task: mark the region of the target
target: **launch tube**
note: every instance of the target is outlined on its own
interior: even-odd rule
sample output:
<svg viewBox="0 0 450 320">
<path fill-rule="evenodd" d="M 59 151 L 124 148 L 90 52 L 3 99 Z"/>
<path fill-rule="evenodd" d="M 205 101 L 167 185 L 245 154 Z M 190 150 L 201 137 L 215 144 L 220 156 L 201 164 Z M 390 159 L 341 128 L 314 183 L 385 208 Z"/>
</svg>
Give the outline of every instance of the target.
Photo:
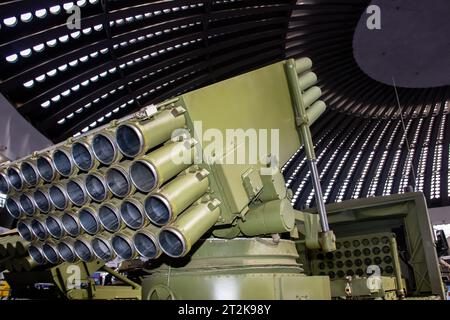
<svg viewBox="0 0 450 320">
<path fill-rule="evenodd" d="M 149 192 L 159 187 L 167 181 L 192 165 L 194 158 L 194 139 L 178 142 L 168 144 L 134 161 L 130 168 L 130 177 L 136 188 L 142 192 Z"/>
<path fill-rule="evenodd" d="M 176 178 L 154 194 L 149 196 L 145 201 L 145 212 L 150 221 L 156 225 L 162 226 L 174 221 L 179 214 L 194 202 L 198 200 L 208 190 L 209 182 L 207 177 L 208 173 L 205 169 L 197 172 L 183 174 Z"/>
<path fill-rule="evenodd" d="M 180 108 L 173 108 L 175 109 L 161 111 L 149 119 L 137 121 L 135 120 L 120 124 L 116 130 L 116 142 L 122 154 L 128 157 L 134 157 L 145 154 L 150 149 L 170 139 L 174 130 L 184 127 L 186 122 L 184 114 L 184 109 Z"/>
<path fill-rule="evenodd" d="M 219 200 L 214 200 L 207 203 L 197 204 L 191 207 L 185 212 L 174 222 L 169 225 L 162 228 L 159 234 L 159 243 L 163 251 L 168 255 L 175 258 L 185 256 L 196 242 L 216 223 L 220 215 Z"/>
</svg>

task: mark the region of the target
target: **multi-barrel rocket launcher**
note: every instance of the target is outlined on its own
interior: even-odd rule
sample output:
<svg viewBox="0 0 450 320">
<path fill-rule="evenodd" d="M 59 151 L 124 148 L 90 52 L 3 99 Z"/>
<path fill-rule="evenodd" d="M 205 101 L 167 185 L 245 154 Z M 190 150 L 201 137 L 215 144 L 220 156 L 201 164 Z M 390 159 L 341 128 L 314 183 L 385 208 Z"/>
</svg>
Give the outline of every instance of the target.
<svg viewBox="0 0 450 320">
<path fill-rule="evenodd" d="M 246 237 L 260 237 L 288 233 L 295 237 L 303 229 L 310 247 L 330 251 L 335 249 L 333 232 L 329 229 L 321 192 L 314 151 L 309 127 L 325 110 L 325 103 L 320 100 L 321 90 L 316 86 L 317 76 L 311 71 L 312 63 L 309 58 L 286 60 L 144 108 L 138 112 L 82 135 L 33 154 L 29 157 L 9 164 L 0 175 L 0 191 L 8 195 L 6 202 L 7 211 L 18 220 L 17 228 L 22 238 L 29 242 L 28 250 L 31 257 L 37 264 L 100 260 L 109 261 L 118 257 L 125 260 L 141 257 L 147 260 L 156 259 L 164 254 L 176 259 L 186 256 L 201 238 L 208 237 L 230 239 Z M 294 210 L 290 202 L 290 195 L 278 166 L 288 161 L 301 145 L 305 148 L 316 193 L 319 215 L 313 215 Z"/>
</svg>

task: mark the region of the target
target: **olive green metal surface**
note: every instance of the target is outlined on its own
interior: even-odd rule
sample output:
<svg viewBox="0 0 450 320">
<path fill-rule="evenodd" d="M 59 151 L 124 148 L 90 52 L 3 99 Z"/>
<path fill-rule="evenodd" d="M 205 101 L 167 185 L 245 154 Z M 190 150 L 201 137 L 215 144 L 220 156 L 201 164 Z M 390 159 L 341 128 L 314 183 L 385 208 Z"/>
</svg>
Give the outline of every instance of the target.
<svg viewBox="0 0 450 320">
<path fill-rule="evenodd" d="M 433 235 L 425 200 L 422 193 L 406 193 L 380 197 L 374 197 L 362 199 L 356 199 L 327 205 L 327 209 L 329 221 L 336 233 L 337 239 L 341 236 L 359 235 L 361 237 L 372 232 L 387 232 L 392 233 L 393 230 L 403 230 L 403 234 L 406 240 L 404 244 L 408 253 L 406 256 L 407 262 L 412 268 L 413 272 L 412 281 L 413 288 L 408 290 L 410 294 L 420 295 L 433 294 L 445 297 Z M 401 272 L 405 272 L 407 266 L 403 265 Z"/>
<path fill-rule="evenodd" d="M 143 293 L 143 299 L 243 299 L 290 299 L 294 300 L 307 299 L 331 299 L 329 278 L 321 276 L 305 276 L 301 267 L 297 262 L 298 254 L 292 241 L 282 240 L 275 244 L 271 238 L 237 238 L 232 240 L 218 239 L 209 239 L 202 241 L 200 245 L 189 258 L 175 264 L 168 262 L 160 266 L 148 270 L 151 274 L 143 279 L 142 287 Z"/>
</svg>

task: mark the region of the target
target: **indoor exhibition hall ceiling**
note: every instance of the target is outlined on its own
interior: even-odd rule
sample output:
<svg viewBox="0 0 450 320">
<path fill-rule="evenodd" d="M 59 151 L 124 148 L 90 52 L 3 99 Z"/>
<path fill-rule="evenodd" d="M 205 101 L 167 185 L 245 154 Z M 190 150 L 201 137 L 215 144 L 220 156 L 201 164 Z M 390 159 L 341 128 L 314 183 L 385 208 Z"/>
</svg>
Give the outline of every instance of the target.
<svg viewBox="0 0 450 320">
<path fill-rule="evenodd" d="M 367 1 L 363 0 L 247 1 L 243 0 L 193 1 L 96 0 L 62 1 L 17 0 L 0 3 L 0 91 L 32 125 L 55 143 L 82 133 L 139 109 L 143 106 L 288 58 L 311 57 L 328 110 L 315 124 L 313 129 L 319 168 L 326 202 L 335 202 L 347 199 L 403 192 L 408 185 L 415 190 L 424 192 L 430 206 L 449 205 L 449 69 L 449 40 L 444 30 L 450 28 L 444 13 L 449 12 L 450 2 L 441 0 L 432 3 L 416 0 Z M 288 185 L 293 189 L 295 207 L 314 206 L 314 198 L 302 147 L 283 168 Z M 380 29 L 368 29 L 366 21 L 372 16 L 366 9 L 372 5 L 379 7 L 381 20 Z M 74 11 L 74 5 L 81 9 L 80 29 L 69 29 L 66 22 Z"/>
</svg>

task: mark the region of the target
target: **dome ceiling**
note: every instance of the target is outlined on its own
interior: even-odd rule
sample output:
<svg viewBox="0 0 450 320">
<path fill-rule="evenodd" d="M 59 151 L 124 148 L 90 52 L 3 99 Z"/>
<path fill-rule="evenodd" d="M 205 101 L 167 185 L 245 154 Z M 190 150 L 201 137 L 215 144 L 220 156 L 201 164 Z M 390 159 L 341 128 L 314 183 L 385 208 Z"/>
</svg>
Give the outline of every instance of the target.
<svg viewBox="0 0 450 320">
<path fill-rule="evenodd" d="M 392 85 L 395 79 L 396 86 L 410 88 L 426 88 L 450 85 L 450 54 L 450 38 L 448 34 L 450 27 L 450 2 L 446 0 L 423 1 L 419 0 L 395 0 L 391 1 L 375 0 L 369 4 L 379 6 L 379 15 L 380 29 L 368 29 L 367 23 L 373 22 L 370 17 L 377 18 L 376 13 L 363 13 L 358 23 L 354 34 L 353 43 L 354 56 L 360 68 L 373 79 L 388 85 Z"/>
<path fill-rule="evenodd" d="M 59 1 L 18 0 L 0 3 L 0 91 L 30 123 L 55 143 L 96 127 L 137 110 L 143 106 L 283 59 L 307 56 L 312 59 L 328 110 L 313 127 L 323 187 L 327 202 L 400 192 L 408 186 L 424 192 L 430 206 L 449 205 L 449 111 L 448 60 L 447 39 L 437 37 L 443 32 L 432 32 L 448 25 L 448 20 L 430 19 L 426 10 L 416 10 L 417 6 L 429 8 L 428 2 L 395 0 L 379 3 L 382 10 L 382 29 L 367 35 L 361 26 L 369 0 L 318 0 L 284 1 L 279 0 L 155 1 L 95 0 Z M 295 195 L 294 204 L 298 207 L 314 205 L 314 196 L 301 148 L 282 169 Z M 68 9 L 75 5 L 81 8 L 81 30 L 67 29 Z M 408 25 L 398 26 L 394 23 L 412 15 L 424 17 L 419 21 L 434 27 L 419 31 Z M 391 84 L 392 76 L 396 78 L 397 92 Z M 442 6 L 445 0 L 436 0 L 437 6 Z M 403 38 L 409 33 L 416 37 Z M 436 53 L 437 58 L 430 57 L 430 53 Z M 407 9 L 415 2 L 414 10 Z M 427 58 L 418 64 L 422 55 Z"/>
<path fill-rule="evenodd" d="M 287 25 L 292 7 L 292 1 L 256 1 L 119 1 L 80 0 L 76 1 L 51 1 L 22 0 L 0 3 L 0 90 L 35 127 L 56 143 L 136 110 L 143 106 L 226 78 L 283 59 Z M 64 10 L 71 9 L 75 4 L 81 9 L 81 30 L 68 30 L 67 19 L 71 16 Z"/>
<path fill-rule="evenodd" d="M 313 126 L 313 134 L 324 196 L 327 203 L 337 202 L 349 199 L 402 193 L 407 189 L 423 192 L 430 207 L 449 206 L 450 170 L 449 154 L 450 136 L 449 113 L 450 87 L 414 88 L 394 87 L 372 78 L 359 66 L 355 58 L 353 44 L 356 29 L 371 2 L 362 0 L 311 0 L 297 2 L 290 21 L 285 55 L 295 58 L 305 56 L 311 57 L 328 110 Z M 284 167 L 283 172 L 294 193 L 293 204 L 298 208 L 316 206 L 302 147 Z M 379 72 L 389 72 L 383 67 L 390 61 L 378 57 Z M 434 54 L 439 57 L 447 54 L 439 51 Z M 423 46 L 434 44 L 422 41 Z M 392 79 L 390 71 L 387 78 Z M 388 1 L 394 3 L 401 1 Z"/>
</svg>

